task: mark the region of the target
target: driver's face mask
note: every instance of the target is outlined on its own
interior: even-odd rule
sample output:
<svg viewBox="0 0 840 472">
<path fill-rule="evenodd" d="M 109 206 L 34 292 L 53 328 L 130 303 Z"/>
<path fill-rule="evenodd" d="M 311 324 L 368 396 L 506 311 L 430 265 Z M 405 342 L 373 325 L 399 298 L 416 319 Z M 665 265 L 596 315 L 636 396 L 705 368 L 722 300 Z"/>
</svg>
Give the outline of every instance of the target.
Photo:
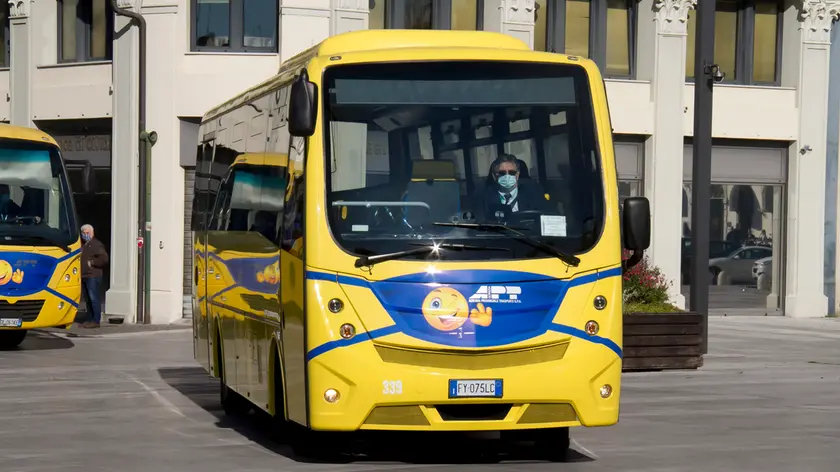
<svg viewBox="0 0 840 472">
<path fill-rule="evenodd" d="M 515 176 L 511 175 L 501 175 L 498 180 L 499 185 L 504 188 L 509 190 L 513 188 L 516 184 L 516 180 Z"/>
</svg>

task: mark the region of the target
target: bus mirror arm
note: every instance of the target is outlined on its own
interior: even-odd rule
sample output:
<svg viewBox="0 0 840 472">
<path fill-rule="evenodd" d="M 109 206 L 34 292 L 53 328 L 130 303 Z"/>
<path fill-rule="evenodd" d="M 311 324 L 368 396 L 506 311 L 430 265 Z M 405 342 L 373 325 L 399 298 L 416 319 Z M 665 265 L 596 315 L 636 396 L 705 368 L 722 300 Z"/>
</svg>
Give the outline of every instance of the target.
<svg viewBox="0 0 840 472">
<path fill-rule="evenodd" d="M 622 270 L 624 273 L 639 263 L 642 259 L 644 255 L 644 251 L 638 250 L 640 251 L 633 251 L 632 255 L 626 260 L 622 260 Z"/>
<path fill-rule="evenodd" d="M 303 68 L 292 84 L 290 93 L 289 112 L 289 131 L 292 136 L 299 137 L 308 137 L 313 136 L 317 117 L 318 101 L 317 86 L 309 80 L 308 72 Z"/>
<path fill-rule="evenodd" d="M 644 255 L 644 251 L 649 248 L 651 236 L 651 220 L 649 199 L 643 197 L 629 197 L 624 200 L 621 225 L 622 233 L 622 244 L 624 248 L 633 252 L 630 258 L 622 263 L 622 268 L 626 271 L 640 262 Z"/>
</svg>

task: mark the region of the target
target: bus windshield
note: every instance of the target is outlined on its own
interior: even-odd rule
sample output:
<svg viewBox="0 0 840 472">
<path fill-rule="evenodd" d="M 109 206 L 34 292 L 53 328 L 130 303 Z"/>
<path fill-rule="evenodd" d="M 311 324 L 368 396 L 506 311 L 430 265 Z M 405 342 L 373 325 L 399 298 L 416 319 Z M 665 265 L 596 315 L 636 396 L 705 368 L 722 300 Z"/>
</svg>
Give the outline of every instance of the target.
<svg viewBox="0 0 840 472">
<path fill-rule="evenodd" d="M 346 251 L 360 257 L 412 250 L 428 244 L 469 245 L 472 250 L 441 251 L 438 257 L 448 260 L 522 259 L 551 257 L 549 248 L 567 254 L 585 253 L 599 240 L 605 218 L 603 177 L 588 74 L 582 66 L 566 64 L 455 61 L 348 65 L 330 67 L 325 74 L 325 154 L 327 161 L 327 206 L 329 222 L 335 240 Z M 427 258 L 427 252 L 419 251 L 410 257 Z M 523 237 L 512 237 L 512 228 Z"/>
<path fill-rule="evenodd" d="M 78 239 L 78 230 L 74 221 L 71 197 L 60 155 L 56 146 L 20 140 L 10 140 L 2 139 L 0 143 L 0 245 L 57 246 L 65 249 Z"/>
</svg>

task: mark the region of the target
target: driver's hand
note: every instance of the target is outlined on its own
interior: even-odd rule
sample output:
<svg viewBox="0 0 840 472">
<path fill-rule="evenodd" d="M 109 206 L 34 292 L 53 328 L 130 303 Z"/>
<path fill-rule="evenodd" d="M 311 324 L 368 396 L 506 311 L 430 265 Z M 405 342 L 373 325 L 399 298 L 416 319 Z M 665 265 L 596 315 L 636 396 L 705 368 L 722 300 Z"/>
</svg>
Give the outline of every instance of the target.
<svg viewBox="0 0 840 472">
<path fill-rule="evenodd" d="M 472 309 L 470 313 L 470 320 L 475 324 L 481 326 L 486 327 L 490 325 L 492 321 L 492 307 L 485 307 L 482 303 L 478 303 L 475 308 Z"/>
</svg>

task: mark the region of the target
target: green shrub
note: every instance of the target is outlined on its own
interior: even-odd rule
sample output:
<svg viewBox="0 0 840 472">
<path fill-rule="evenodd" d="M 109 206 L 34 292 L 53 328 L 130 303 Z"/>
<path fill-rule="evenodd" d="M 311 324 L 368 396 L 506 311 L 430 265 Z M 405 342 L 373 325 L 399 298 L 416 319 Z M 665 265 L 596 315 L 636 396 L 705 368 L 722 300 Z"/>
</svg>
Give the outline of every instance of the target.
<svg viewBox="0 0 840 472">
<path fill-rule="evenodd" d="M 652 303 L 648 304 L 644 303 L 630 303 L 624 305 L 623 313 L 674 313 L 684 311 L 669 303 Z"/>
<path fill-rule="evenodd" d="M 651 264 L 646 255 L 639 263 L 623 274 L 623 287 L 624 311 L 629 313 L 638 312 L 674 312 L 680 310 L 669 303 L 668 289 L 671 285 L 659 268 Z M 625 260 L 631 255 L 628 251 L 624 255 Z"/>
</svg>

